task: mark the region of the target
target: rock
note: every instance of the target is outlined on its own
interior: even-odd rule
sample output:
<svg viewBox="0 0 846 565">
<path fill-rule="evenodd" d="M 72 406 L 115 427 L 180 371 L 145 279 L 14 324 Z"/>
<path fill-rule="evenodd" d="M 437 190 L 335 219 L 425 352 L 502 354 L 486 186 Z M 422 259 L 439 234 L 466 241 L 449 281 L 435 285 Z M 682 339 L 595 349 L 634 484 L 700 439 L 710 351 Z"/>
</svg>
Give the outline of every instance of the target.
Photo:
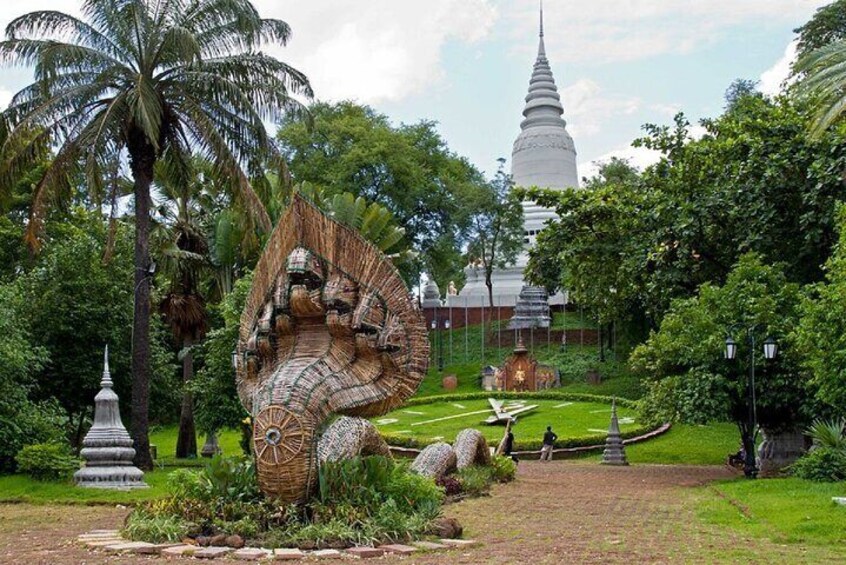
<svg viewBox="0 0 846 565">
<path fill-rule="evenodd" d="M 150 543 L 144 542 L 122 542 L 120 543 L 104 546 L 104 549 L 109 552 L 116 553 L 130 552 L 139 548 L 145 548 L 154 546 L 155 545 Z"/>
<path fill-rule="evenodd" d="M 195 541 L 196 545 L 203 547 L 209 546 L 211 538 L 207 536 L 198 536 L 195 540 L 191 540 L 189 537 L 187 540 L 183 540 L 183 544 L 184 543 L 191 541 Z"/>
<path fill-rule="evenodd" d="M 379 546 L 379 549 L 381 549 L 387 553 L 390 553 L 400 555 L 409 555 L 415 553 L 419 549 L 412 546 L 400 544 L 388 544 L 386 545 Z"/>
<path fill-rule="evenodd" d="M 457 519 L 448 517 L 441 517 L 434 520 L 433 521 L 429 529 L 430 533 L 440 538 L 453 539 L 460 538 L 463 533 L 463 527 Z"/>
<path fill-rule="evenodd" d="M 339 551 L 335 549 L 324 549 L 315 551 L 309 554 L 309 557 L 320 559 L 338 559 L 343 557 L 343 554 Z"/>
<path fill-rule="evenodd" d="M 443 377 L 442 382 L 442 388 L 447 391 L 453 391 L 457 389 L 458 383 L 457 376 L 453 374 L 450 374 Z"/>
<path fill-rule="evenodd" d="M 207 548 L 200 549 L 193 553 L 193 557 L 201 559 L 216 559 L 224 556 L 232 552 L 234 549 L 227 547 L 205 547 Z"/>
<path fill-rule="evenodd" d="M 433 551 L 445 549 L 449 546 L 444 545 L 444 544 L 427 541 L 418 541 L 411 544 L 422 550 L 429 551 Z"/>
<path fill-rule="evenodd" d="M 461 548 L 473 546 L 478 544 L 478 542 L 474 540 L 452 539 L 439 539 L 440 543 L 450 547 L 454 547 Z"/>
<path fill-rule="evenodd" d="M 295 548 L 280 548 L 274 550 L 273 555 L 273 560 L 298 560 L 303 558 L 305 554 L 299 549 Z"/>
<path fill-rule="evenodd" d="M 165 556 L 190 556 L 199 549 L 195 546 L 186 544 L 162 549 L 161 554 Z"/>
<path fill-rule="evenodd" d="M 209 546 L 215 546 L 222 547 L 228 545 L 226 544 L 227 536 L 224 534 L 218 534 L 213 536 L 209 540 Z"/>
<path fill-rule="evenodd" d="M 236 559 L 247 561 L 255 561 L 263 559 L 271 553 L 267 550 L 256 548 L 243 548 L 236 551 L 231 555 Z"/>
<path fill-rule="evenodd" d="M 245 546 L 245 542 L 241 536 L 237 535 L 230 535 L 225 538 L 225 545 L 237 549 L 243 548 Z"/>
<path fill-rule="evenodd" d="M 346 554 L 352 555 L 359 558 L 373 558 L 382 556 L 385 552 L 385 549 L 379 548 L 362 546 L 360 547 L 353 547 L 346 550 Z"/>
</svg>

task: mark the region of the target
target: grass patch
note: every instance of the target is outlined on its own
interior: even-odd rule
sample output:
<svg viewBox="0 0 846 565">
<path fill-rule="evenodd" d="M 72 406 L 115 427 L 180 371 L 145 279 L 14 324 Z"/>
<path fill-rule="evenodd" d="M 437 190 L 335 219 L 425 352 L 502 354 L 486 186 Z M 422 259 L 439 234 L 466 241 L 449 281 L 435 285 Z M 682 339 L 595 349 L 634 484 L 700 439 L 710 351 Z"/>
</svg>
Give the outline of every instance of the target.
<svg viewBox="0 0 846 565">
<path fill-rule="evenodd" d="M 592 330 L 596 329 L 596 323 L 591 318 L 577 312 L 552 312 L 552 329 L 558 330 L 563 329 L 573 330 L 574 329 L 588 329 Z"/>
<path fill-rule="evenodd" d="M 158 454 L 157 465 L 162 466 L 199 466 L 208 460 L 201 457 L 194 459 L 179 459 L 175 458 L 176 445 L 178 433 L 178 425 L 156 427 L 150 434 L 150 443 L 156 446 Z M 226 429 L 218 432 L 218 443 L 224 455 L 231 456 L 237 456 L 243 453 L 239 443 L 240 439 L 240 432 L 232 429 Z M 205 435 L 203 434 L 197 437 L 198 455 L 205 441 Z"/>
<path fill-rule="evenodd" d="M 423 404 L 413 403 L 380 417 L 372 419 L 379 430 L 394 439 L 413 438 L 422 444 L 440 441 L 452 442 L 460 431 L 470 427 L 478 429 L 490 443 L 497 444 L 503 436 L 503 426 L 485 424 L 484 420 L 493 413 L 486 396 L 464 400 L 454 397 Z M 520 444 L 539 443 L 547 426 L 551 425 L 559 437 L 559 443 L 566 446 L 572 439 L 578 444 L 603 443 L 610 418 L 610 405 L 601 401 L 589 402 L 525 397 L 519 400 L 527 405 L 539 405 L 536 410 L 519 415 L 514 429 L 516 450 L 524 449 Z M 636 411 L 632 408 L 620 406 L 618 410 L 623 433 L 634 431 L 640 427 L 636 420 Z M 495 394 L 490 394 L 494 399 L 499 397 Z M 513 400 L 506 400 L 506 405 Z"/>
<path fill-rule="evenodd" d="M 724 465 L 729 453 L 735 453 L 739 447 L 739 436 L 736 426 L 731 423 L 715 423 L 706 426 L 683 424 L 674 424 L 668 432 L 650 440 L 626 446 L 626 453 L 628 461 L 633 464 L 651 464 Z M 599 461 L 602 455 L 589 455 L 586 459 Z"/>
<path fill-rule="evenodd" d="M 145 474 L 144 480 L 151 488 L 121 491 L 76 487 L 70 481 L 37 481 L 25 475 L 10 475 L 0 476 L 0 502 L 23 502 L 37 504 L 133 504 L 138 502 L 160 498 L 166 494 L 165 485 L 170 470 L 156 470 Z"/>
<path fill-rule="evenodd" d="M 752 480 L 740 479 L 718 482 L 700 489 L 697 514 L 703 521 L 732 529 L 746 535 L 769 539 L 778 544 L 805 544 L 846 548 L 846 507 L 835 505 L 830 498 L 846 495 L 846 483 L 819 483 L 793 478 Z"/>
</svg>

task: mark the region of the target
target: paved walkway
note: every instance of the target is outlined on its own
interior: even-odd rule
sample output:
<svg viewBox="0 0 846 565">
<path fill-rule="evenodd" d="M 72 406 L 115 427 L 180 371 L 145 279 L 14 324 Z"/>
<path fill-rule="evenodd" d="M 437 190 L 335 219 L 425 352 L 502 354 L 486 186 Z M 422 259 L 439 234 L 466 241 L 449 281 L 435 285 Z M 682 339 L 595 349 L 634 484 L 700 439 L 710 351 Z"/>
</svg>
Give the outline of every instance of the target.
<svg viewBox="0 0 846 565">
<path fill-rule="evenodd" d="M 457 517 L 465 525 L 465 536 L 484 542 L 481 547 L 436 554 L 381 558 L 373 563 L 467 564 L 660 563 L 804 563 L 837 562 L 835 556 L 820 548 L 810 550 L 797 545 L 777 545 L 761 539 L 746 539 L 726 529 L 703 525 L 695 514 L 695 497 L 689 488 L 734 475 L 730 469 L 715 467 L 661 466 L 638 465 L 627 468 L 609 468 L 586 462 L 521 462 L 517 482 L 496 487 L 492 496 L 448 506 L 445 514 Z M 0 505 L 0 562 L 42 564 L 101 563 L 151 563 L 150 559 L 108 556 L 89 551 L 74 544 L 75 535 L 95 528 L 119 528 L 127 511 L 122 508 L 14 505 Z M 233 564 L 228 558 L 217 562 Z"/>
</svg>

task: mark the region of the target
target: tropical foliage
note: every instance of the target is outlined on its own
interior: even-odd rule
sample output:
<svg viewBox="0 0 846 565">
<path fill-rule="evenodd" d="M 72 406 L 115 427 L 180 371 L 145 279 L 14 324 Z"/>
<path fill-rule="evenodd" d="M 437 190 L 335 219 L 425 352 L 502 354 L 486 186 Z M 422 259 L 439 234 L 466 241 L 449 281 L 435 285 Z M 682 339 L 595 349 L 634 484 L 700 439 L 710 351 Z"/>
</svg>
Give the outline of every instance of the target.
<svg viewBox="0 0 846 565">
<path fill-rule="evenodd" d="M 35 68 L 34 83 L 18 92 L 2 115 L 3 129 L 9 132 L 1 150 L 0 188 L 6 189 L 53 145 L 59 148 L 36 185 L 26 235 L 32 248 L 39 248 L 46 213 L 57 200 L 66 199 L 74 180 L 83 179 L 91 201 L 115 200 L 121 159 L 127 157 L 133 181 L 135 217 L 132 426 L 138 465 L 150 469 L 148 426 L 150 363 L 150 192 L 156 162 L 161 161 L 174 175 L 186 170 L 194 153 L 212 162 L 218 177 L 229 179 L 230 189 L 265 231 L 271 223 L 250 179 L 264 179 L 265 165 L 283 171 L 282 161 L 263 124 L 302 110 L 291 94 L 312 95 L 305 75 L 257 49 L 268 42 L 285 45 L 291 33 L 288 24 L 278 20 L 262 19 L 248 0 L 157 2 L 150 0 L 84 0 L 81 19 L 56 11 L 33 12 L 15 19 L 6 28 L 7 39 L 0 43 L 0 62 Z"/>
</svg>

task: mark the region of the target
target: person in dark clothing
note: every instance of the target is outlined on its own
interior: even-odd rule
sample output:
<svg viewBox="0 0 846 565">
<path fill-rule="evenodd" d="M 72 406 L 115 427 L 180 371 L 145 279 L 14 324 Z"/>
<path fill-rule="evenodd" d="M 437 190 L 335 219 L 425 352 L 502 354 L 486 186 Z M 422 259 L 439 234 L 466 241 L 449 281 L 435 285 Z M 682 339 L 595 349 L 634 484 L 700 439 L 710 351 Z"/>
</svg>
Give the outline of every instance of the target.
<svg viewBox="0 0 846 565">
<path fill-rule="evenodd" d="M 552 431 L 551 426 L 547 426 L 547 429 L 543 437 L 543 444 L 541 452 L 540 461 L 548 461 L 552 460 L 552 456 L 553 448 L 554 444 L 557 439 L 557 435 Z"/>
<path fill-rule="evenodd" d="M 509 428 L 506 435 L 502 452 L 504 456 L 510 457 L 515 463 L 518 463 L 518 460 L 516 456 L 512 454 L 513 448 L 514 439 L 514 435 L 510 428 Z"/>
</svg>

